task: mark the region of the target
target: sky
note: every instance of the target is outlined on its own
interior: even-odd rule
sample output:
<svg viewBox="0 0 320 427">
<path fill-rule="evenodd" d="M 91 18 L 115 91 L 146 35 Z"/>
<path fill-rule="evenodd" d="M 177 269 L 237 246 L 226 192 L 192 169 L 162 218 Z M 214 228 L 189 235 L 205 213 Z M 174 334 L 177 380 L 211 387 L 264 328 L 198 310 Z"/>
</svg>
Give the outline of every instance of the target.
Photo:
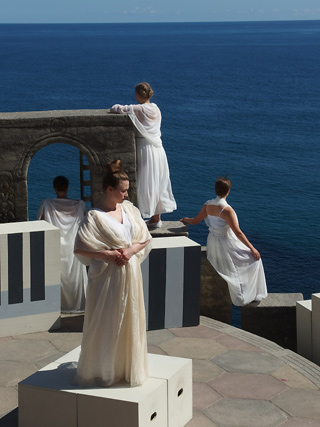
<svg viewBox="0 0 320 427">
<path fill-rule="evenodd" d="M 320 20 L 320 0 L 0 0 L 0 23 L 121 23 L 166 22 L 208 22 L 231 21 L 259 21 L 282 20 Z"/>
</svg>

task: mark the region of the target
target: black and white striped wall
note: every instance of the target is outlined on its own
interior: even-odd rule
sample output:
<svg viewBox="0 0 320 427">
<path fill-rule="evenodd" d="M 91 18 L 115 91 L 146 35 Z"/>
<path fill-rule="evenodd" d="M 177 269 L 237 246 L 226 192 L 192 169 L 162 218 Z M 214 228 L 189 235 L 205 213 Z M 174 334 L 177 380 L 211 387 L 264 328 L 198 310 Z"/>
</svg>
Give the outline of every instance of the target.
<svg viewBox="0 0 320 427">
<path fill-rule="evenodd" d="M 200 278 L 201 256 L 201 246 L 188 238 L 183 236 L 175 237 L 162 237 L 154 238 L 152 242 L 152 250 L 142 264 L 142 269 L 145 305 L 146 313 L 147 329 L 152 330 L 176 327 L 195 326 L 199 324 L 200 308 Z"/>
<path fill-rule="evenodd" d="M 59 323 L 60 316 L 61 296 L 60 273 L 60 230 L 44 221 L 25 222 L 0 224 L 0 337 L 48 330 Z"/>
</svg>

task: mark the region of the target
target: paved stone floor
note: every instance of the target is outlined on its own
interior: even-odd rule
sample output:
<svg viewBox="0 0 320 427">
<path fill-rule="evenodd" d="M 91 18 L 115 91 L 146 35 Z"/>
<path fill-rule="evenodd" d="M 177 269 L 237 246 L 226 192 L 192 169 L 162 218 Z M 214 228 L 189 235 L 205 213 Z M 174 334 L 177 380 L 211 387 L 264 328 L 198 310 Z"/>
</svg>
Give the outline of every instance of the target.
<svg viewBox="0 0 320 427">
<path fill-rule="evenodd" d="M 186 427 L 234 426 L 249 427 L 295 427 L 320 426 L 320 367 L 294 353 L 260 337 L 203 316 L 199 327 L 182 328 L 147 332 L 149 352 L 189 358 L 193 358 L 193 418 Z M 82 316 L 75 318 L 64 318 L 62 329 L 56 332 L 44 332 L 12 337 L 0 338 L 0 427 L 18 427 L 18 397 L 17 386 L 18 382 L 70 351 L 81 343 Z"/>
</svg>

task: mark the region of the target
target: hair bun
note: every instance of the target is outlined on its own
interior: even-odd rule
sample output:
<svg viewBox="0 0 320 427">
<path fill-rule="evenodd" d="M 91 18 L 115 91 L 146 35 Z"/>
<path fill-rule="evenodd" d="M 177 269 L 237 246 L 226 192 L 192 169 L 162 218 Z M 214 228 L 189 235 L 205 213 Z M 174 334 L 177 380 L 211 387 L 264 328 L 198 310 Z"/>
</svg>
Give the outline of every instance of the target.
<svg viewBox="0 0 320 427">
<path fill-rule="evenodd" d="M 143 99 L 147 99 L 148 100 L 152 97 L 154 92 L 148 82 L 141 82 L 135 86 L 135 90 Z"/>
<path fill-rule="evenodd" d="M 112 174 L 114 174 L 122 171 L 122 163 L 119 159 L 108 163 L 107 166 L 107 173 Z"/>
</svg>

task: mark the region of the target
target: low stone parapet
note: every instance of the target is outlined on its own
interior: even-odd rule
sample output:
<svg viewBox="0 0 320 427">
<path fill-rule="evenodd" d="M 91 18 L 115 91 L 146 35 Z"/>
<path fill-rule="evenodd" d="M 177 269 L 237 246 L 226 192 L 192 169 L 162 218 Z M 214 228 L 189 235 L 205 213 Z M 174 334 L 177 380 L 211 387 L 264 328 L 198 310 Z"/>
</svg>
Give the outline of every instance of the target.
<svg viewBox="0 0 320 427">
<path fill-rule="evenodd" d="M 283 347 L 296 351 L 297 346 L 296 333 L 296 302 L 304 299 L 302 293 L 272 293 L 260 302 L 253 302 L 245 306 L 241 307 L 241 325 L 242 329 L 275 342 Z"/>
<path fill-rule="evenodd" d="M 189 235 L 189 230 L 188 225 L 181 223 L 183 222 L 177 221 L 162 221 L 162 227 L 149 230 L 153 238 L 160 237 L 170 237 L 183 236 L 188 237 Z"/>
</svg>

